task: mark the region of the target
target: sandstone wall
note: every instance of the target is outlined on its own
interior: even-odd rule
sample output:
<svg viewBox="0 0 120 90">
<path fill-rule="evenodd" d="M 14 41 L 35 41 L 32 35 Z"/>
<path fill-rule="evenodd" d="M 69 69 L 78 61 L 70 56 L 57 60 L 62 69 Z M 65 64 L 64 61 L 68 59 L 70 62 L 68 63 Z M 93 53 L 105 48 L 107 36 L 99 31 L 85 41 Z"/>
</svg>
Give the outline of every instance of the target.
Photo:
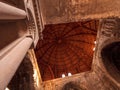
<svg viewBox="0 0 120 90">
<path fill-rule="evenodd" d="M 120 5 L 120 1 L 118 0 L 113 0 L 115 1 L 111 0 L 43 0 L 39 1 L 41 2 L 41 11 L 43 15 L 44 20 L 46 24 L 51 24 L 62 23 L 78 21 L 85 19 L 92 19 L 105 18 L 109 16 L 120 16 L 120 9 L 119 11 Z"/>
</svg>

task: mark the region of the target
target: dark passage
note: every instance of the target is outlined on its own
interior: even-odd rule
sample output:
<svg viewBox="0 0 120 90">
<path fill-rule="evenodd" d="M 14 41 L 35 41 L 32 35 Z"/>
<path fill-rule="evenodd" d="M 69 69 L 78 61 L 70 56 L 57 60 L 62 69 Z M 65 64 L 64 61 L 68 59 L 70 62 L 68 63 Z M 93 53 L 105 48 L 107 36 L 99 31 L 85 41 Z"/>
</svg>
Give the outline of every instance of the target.
<svg viewBox="0 0 120 90">
<path fill-rule="evenodd" d="M 120 76 L 120 42 L 115 42 L 113 43 L 108 45 L 103 48 L 101 52 L 102 57 L 103 61 L 104 64 L 109 74 L 115 78 L 117 81 Z M 120 78 L 119 81 L 120 83 Z"/>
</svg>

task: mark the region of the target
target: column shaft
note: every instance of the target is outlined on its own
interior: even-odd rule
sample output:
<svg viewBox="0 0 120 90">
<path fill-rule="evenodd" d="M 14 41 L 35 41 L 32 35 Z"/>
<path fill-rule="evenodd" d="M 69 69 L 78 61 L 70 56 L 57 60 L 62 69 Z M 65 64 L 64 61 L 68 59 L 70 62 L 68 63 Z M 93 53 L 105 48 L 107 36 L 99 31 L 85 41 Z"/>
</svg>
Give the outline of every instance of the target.
<svg viewBox="0 0 120 90">
<path fill-rule="evenodd" d="M 18 19 L 22 19 L 26 18 L 26 14 L 24 10 L 20 9 L 10 5 L 6 4 L 2 2 L 0 2 L 0 20 L 8 20 L 6 19 L 11 20 Z"/>
<path fill-rule="evenodd" d="M 25 38 L 17 45 L 10 51 L 9 52 L 9 53 L 4 56 L 0 61 L 0 90 L 4 90 L 8 84 L 15 73 L 18 67 L 22 61 L 24 57 L 26 54 L 26 53 L 30 47 L 33 41 L 32 38 L 28 37 Z"/>
</svg>

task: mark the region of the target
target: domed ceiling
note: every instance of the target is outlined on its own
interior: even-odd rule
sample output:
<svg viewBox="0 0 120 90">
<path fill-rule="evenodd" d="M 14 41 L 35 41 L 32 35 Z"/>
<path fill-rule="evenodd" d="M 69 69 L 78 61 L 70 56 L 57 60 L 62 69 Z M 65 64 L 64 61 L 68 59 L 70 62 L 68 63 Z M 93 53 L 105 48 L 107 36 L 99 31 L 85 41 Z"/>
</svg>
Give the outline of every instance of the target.
<svg viewBox="0 0 120 90">
<path fill-rule="evenodd" d="M 94 53 L 93 49 L 95 45 L 94 42 L 96 39 L 98 23 L 98 21 L 94 20 L 90 20 L 92 21 L 76 22 L 63 24 L 51 25 L 46 25 L 44 30 L 43 33 L 44 38 L 40 40 L 39 41 L 35 50 L 36 55 L 40 70 L 43 81 L 58 78 L 60 78 L 63 73 L 64 75 L 65 73 L 66 77 L 69 72 L 73 74 L 79 73 L 91 70 L 91 65 L 93 57 L 93 53 Z"/>
</svg>

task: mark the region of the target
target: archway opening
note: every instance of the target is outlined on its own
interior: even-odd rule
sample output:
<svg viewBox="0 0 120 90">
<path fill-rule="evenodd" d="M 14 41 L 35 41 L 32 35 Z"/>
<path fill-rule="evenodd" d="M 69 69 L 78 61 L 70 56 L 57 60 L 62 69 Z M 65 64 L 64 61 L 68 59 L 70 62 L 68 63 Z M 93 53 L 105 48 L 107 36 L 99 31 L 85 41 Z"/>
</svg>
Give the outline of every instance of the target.
<svg viewBox="0 0 120 90">
<path fill-rule="evenodd" d="M 117 81 L 120 82 L 120 42 L 115 42 L 113 43 L 112 43 L 108 45 L 107 45 L 102 49 L 101 54 L 104 65 L 109 74 Z"/>
</svg>

